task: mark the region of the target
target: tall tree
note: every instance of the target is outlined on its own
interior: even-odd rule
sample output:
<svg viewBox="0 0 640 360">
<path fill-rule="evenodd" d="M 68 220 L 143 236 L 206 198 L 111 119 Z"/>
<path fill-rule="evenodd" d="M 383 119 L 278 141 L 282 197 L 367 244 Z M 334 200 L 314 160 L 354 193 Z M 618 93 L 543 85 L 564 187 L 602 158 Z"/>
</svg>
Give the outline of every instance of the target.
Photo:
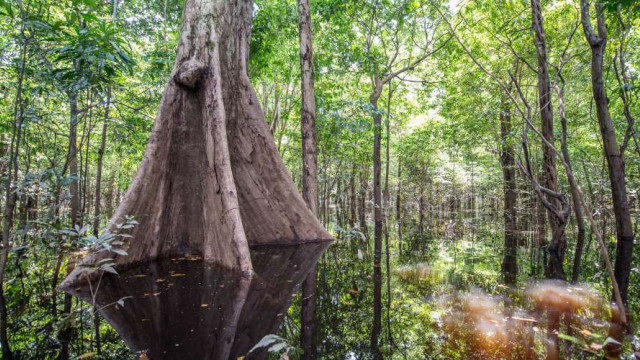
<svg viewBox="0 0 640 360">
<path fill-rule="evenodd" d="M 540 112 L 542 134 L 548 143 L 543 144 L 544 187 L 554 192 L 558 193 L 558 185 L 555 152 L 552 147 L 554 143 L 554 127 L 553 108 L 549 75 L 549 66 L 547 56 L 547 48 L 542 9 L 540 0 L 531 0 L 532 24 L 534 36 L 534 41 L 537 51 L 538 66 L 537 71 L 538 101 Z M 566 275 L 563 269 L 563 265 L 566 248 L 566 235 L 565 230 L 566 224 L 559 223 L 560 218 L 549 211 L 549 221 L 552 232 L 552 238 L 547 249 L 548 255 L 547 264 L 545 264 L 545 277 L 565 279 Z M 557 208 L 561 208 L 558 199 L 551 197 L 547 198 Z"/>
<path fill-rule="evenodd" d="M 603 4 L 600 0 L 595 2 L 597 31 L 593 27 L 591 22 L 590 5 L 589 0 L 581 0 L 581 20 L 586 39 L 591 49 L 591 79 L 593 96 L 603 145 L 604 154 L 607 161 L 615 219 L 617 239 L 615 265 L 615 277 L 618 283 L 622 300 L 626 305 L 632 261 L 633 244 L 635 239 L 628 202 L 625 180 L 625 168 L 624 153 L 618 145 L 615 128 L 609 110 L 609 101 L 607 97 L 603 73 L 604 53 L 607 41 L 607 29 Z"/>
<path fill-rule="evenodd" d="M 221 359 L 243 355 L 264 336 L 276 330 L 280 318 L 274 314 L 249 333 L 247 329 L 256 327 L 254 314 L 258 311 L 282 311 L 268 301 L 248 300 L 250 286 L 265 286 L 261 277 L 270 278 L 262 251 L 272 245 L 300 255 L 306 260 L 316 261 L 332 239 L 305 204 L 283 164 L 247 73 L 254 3 L 250 0 L 188 0 L 185 5 L 182 30 L 173 70 L 167 83 L 145 155 L 125 198 L 112 218 L 112 227 L 133 215 L 140 221 L 131 232 L 131 237 L 111 247 L 111 251 L 100 251 L 99 244 L 93 249 L 65 280 L 62 287 L 88 301 L 92 300 L 91 283 L 100 280 L 101 261 L 107 260 L 117 269 L 131 267 L 150 261 L 159 264 L 162 260 L 175 255 L 197 255 L 202 260 L 199 271 L 225 271 L 228 277 L 229 306 L 223 307 L 223 323 L 207 322 L 208 327 L 191 335 L 180 331 L 181 318 L 174 303 L 164 308 L 166 318 L 176 322 L 169 329 L 139 320 L 142 315 L 131 302 L 126 308 L 132 312 L 112 321 L 123 320 L 114 325 L 130 336 L 124 337 L 133 349 L 150 348 L 150 357 L 176 357 L 180 356 L 203 359 Z M 296 273 L 288 288 L 279 291 L 292 291 L 308 274 L 310 264 L 294 269 L 294 260 L 281 263 L 283 273 Z M 182 348 L 166 342 L 160 334 L 168 332 L 196 345 Z M 109 287 L 103 286 L 98 293 L 98 303 L 118 294 L 120 284 Z M 191 301 L 194 295 L 185 293 L 177 295 L 177 300 Z M 209 290 L 200 295 L 214 301 Z M 87 265 L 95 270 L 86 275 Z M 247 330 L 236 336 L 238 329 Z M 102 311 L 114 311 L 109 306 Z"/>
<path fill-rule="evenodd" d="M 302 171 L 303 199 L 313 214 L 317 217 L 317 160 L 316 151 L 317 147 L 314 77 L 310 0 L 298 0 L 298 15 L 300 46 L 301 92 L 301 121 L 303 169 Z M 301 316 L 301 344 L 303 352 L 302 358 L 308 360 L 315 360 L 317 352 L 315 323 L 316 301 L 316 288 L 317 268 L 314 266 L 302 285 Z"/>
<path fill-rule="evenodd" d="M 14 215 L 17 199 L 17 194 L 13 182 L 17 180 L 19 169 L 18 159 L 21 141 L 24 118 L 24 100 L 23 96 L 27 53 L 29 44 L 25 32 L 25 10 L 22 1 L 18 1 L 22 20 L 20 28 L 20 59 L 17 68 L 17 87 L 13 107 L 11 126 L 11 139 L 9 151 L 9 165 L 6 171 L 4 185 L 4 199 L 2 233 L 2 247 L 0 255 L 0 345 L 2 349 L 2 358 L 9 360 L 14 359 L 9 340 L 7 298 L 5 292 L 5 276 L 13 234 Z"/>
<path fill-rule="evenodd" d="M 505 283 L 512 285 L 516 283 L 518 267 L 517 266 L 517 249 L 518 245 L 517 232 L 517 214 L 516 210 L 517 198 L 516 170 L 515 159 L 514 144 L 512 132 L 512 117 L 509 100 L 506 95 L 502 95 L 501 100 L 501 107 L 499 117 L 500 121 L 501 141 L 501 145 L 500 160 L 502 169 L 503 179 L 504 207 L 503 211 L 504 225 L 504 253 L 502 265 L 502 270 Z"/>
</svg>

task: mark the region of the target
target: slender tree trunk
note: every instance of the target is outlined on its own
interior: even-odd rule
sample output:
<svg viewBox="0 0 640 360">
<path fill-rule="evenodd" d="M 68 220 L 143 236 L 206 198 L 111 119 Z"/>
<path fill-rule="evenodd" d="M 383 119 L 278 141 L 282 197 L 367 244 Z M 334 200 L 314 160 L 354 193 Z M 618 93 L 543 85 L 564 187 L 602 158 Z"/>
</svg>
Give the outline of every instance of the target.
<svg viewBox="0 0 640 360">
<path fill-rule="evenodd" d="M 623 303 L 627 305 L 627 294 L 632 263 L 632 255 L 634 236 L 631 218 L 628 203 L 625 179 L 625 170 L 624 155 L 619 148 L 616 137 L 615 128 L 610 115 L 603 74 L 604 51 L 607 39 L 607 32 L 604 14 L 601 3 L 597 1 L 595 5 L 597 17 L 597 34 L 591 25 L 590 12 L 590 6 L 588 0 L 581 0 L 581 18 L 584 32 L 591 49 L 591 71 L 592 89 L 603 145 L 604 154 L 607 160 L 608 170 L 611 187 L 614 213 L 615 217 L 617 238 L 615 268 L 614 272 L 620 291 Z"/>
<path fill-rule="evenodd" d="M 393 345 L 393 340 L 391 322 L 391 305 L 392 301 L 391 282 L 390 257 L 389 230 L 390 195 L 389 184 L 390 160 L 390 124 L 391 102 L 393 94 L 393 90 L 390 80 L 388 88 L 386 119 L 385 125 L 386 129 L 385 152 L 385 182 L 382 201 L 384 225 L 385 249 L 386 284 L 387 290 L 387 333 L 388 341 Z"/>
<path fill-rule="evenodd" d="M 586 234 L 583 208 L 580 203 L 578 190 L 574 183 L 570 181 L 570 187 L 578 231 L 576 246 L 574 257 L 571 281 L 573 283 L 577 283 L 579 278 L 580 268 L 584 244 L 585 232 Z M 561 147 L 562 155 L 566 164 L 572 173 L 572 169 L 568 147 L 567 138 L 568 134 L 567 123 L 565 112 L 564 89 L 564 80 L 561 78 L 562 85 L 556 86 L 556 89 L 558 96 L 560 118 L 562 127 Z"/>
<path fill-rule="evenodd" d="M 538 67 L 538 95 L 540 111 L 542 136 L 552 145 L 554 144 L 554 124 L 547 56 L 546 38 L 540 0 L 531 0 L 532 12 L 532 25 L 534 33 L 534 42 L 537 49 Z M 548 255 L 548 262 L 545 266 L 545 277 L 565 279 L 566 275 L 562 266 L 566 249 L 566 237 L 564 229 L 560 229 L 563 225 L 558 223 L 558 218 L 549 212 L 549 221 L 554 235 L 547 249 Z M 557 193 L 558 185 L 555 152 L 549 145 L 543 144 L 544 187 Z M 556 198 L 547 197 L 559 210 L 560 205 Z"/>
<path fill-rule="evenodd" d="M 98 153 L 94 202 L 93 231 L 94 236 L 98 237 L 99 235 L 101 214 L 101 189 L 102 181 L 103 161 L 106 144 L 111 98 L 111 91 L 110 87 L 107 91 L 107 95 L 104 113 L 103 125 L 102 129 L 100 146 Z M 93 314 L 94 318 L 95 340 L 96 352 L 99 356 L 101 353 L 100 324 L 100 314 L 94 306 Z"/>
<path fill-rule="evenodd" d="M 357 220 L 357 206 L 355 181 L 356 175 L 356 166 L 355 161 L 352 166 L 350 177 L 349 191 L 350 197 L 349 203 L 350 209 L 349 224 L 351 228 L 354 228 Z"/>
<path fill-rule="evenodd" d="M 359 215 L 360 219 L 359 221 L 360 225 L 360 229 L 364 236 L 368 239 L 368 228 L 366 218 L 367 207 L 366 206 L 366 200 L 368 184 L 369 166 L 365 163 L 362 167 L 360 175 L 359 205 L 360 211 Z"/>
<path fill-rule="evenodd" d="M 2 250 L 0 257 L 0 342 L 2 348 L 3 359 L 13 359 L 13 354 L 10 345 L 8 335 L 8 314 L 4 289 L 4 280 L 8 257 L 11 246 L 12 232 L 14 220 L 15 207 L 17 202 L 17 192 L 12 191 L 12 182 L 17 180 L 18 172 L 18 157 L 21 139 L 23 118 L 22 89 L 22 82 L 24 70 L 24 55 L 22 62 L 22 69 L 19 78 L 18 88 L 16 96 L 16 105 L 13 124 L 13 131 L 9 154 L 9 166 L 7 170 L 5 184 L 5 203 L 3 219 Z"/>
<path fill-rule="evenodd" d="M 298 11 L 300 47 L 301 85 L 302 106 L 301 114 L 302 149 L 303 163 L 302 179 L 303 191 L 302 196 L 309 209 L 317 216 L 317 159 L 316 154 L 317 144 L 316 140 L 315 107 L 314 75 L 312 41 L 312 30 L 310 4 L 310 0 L 298 0 Z M 303 352 L 302 359 L 309 360 L 317 359 L 317 352 L 315 315 L 316 309 L 316 292 L 317 270 L 315 264 L 302 286 L 301 317 L 301 344 Z"/>
<path fill-rule="evenodd" d="M 381 141 L 382 115 L 378 109 L 378 100 L 382 91 L 382 83 L 380 79 L 375 78 L 373 91 L 370 97 L 370 103 L 373 109 L 374 140 L 373 153 L 373 187 L 374 209 L 374 251 L 373 274 L 373 321 L 370 345 L 373 352 L 374 359 L 383 359 L 379 347 L 379 337 L 381 330 L 382 300 L 381 298 L 382 290 L 382 277 L 381 268 L 383 217 L 382 212 L 381 179 Z"/>
<path fill-rule="evenodd" d="M 512 132 L 511 111 L 507 97 L 504 94 L 501 99 L 500 125 L 501 133 L 501 142 L 502 146 L 500 159 L 502 165 L 504 197 L 504 254 L 502 266 L 502 270 L 505 283 L 511 285 L 515 285 L 517 278 L 517 250 L 518 246 L 517 235 L 517 214 L 516 210 L 517 198 L 516 172 L 513 141 L 511 133 Z"/>
<path fill-rule="evenodd" d="M 420 194 L 418 200 L 418 229 L 419 241 L 423 242 L 424 238 L 424 212 L 425 204 L 424 197 L 425 199 L 424 189 L 422 186 L 420 189 Z"/>
<path fill-rule="evenodd" d="M 538 275 L 544 271 L 544 267 L 547 262 L 547 256 L 546 247 L 548 246 L 547 233 L 547 220 L 546 209 L 535 193 L 531 194 L 535 207 L 536 229 L 536 238 L 535 251 L 537 254 L 535 264 L 535 274 Z"/>
<path fill-rule="evenodd" d="M 12 126 L 12 135 L 9 153 L 9 165 L 6 171 L 5 178 L 5 186 L 2 233 L 2 243 L 0 255 L 0 345 L 2 348 L 2 359 L 9 360 L 13 360 L 13 355 L 10 344 L 8 334 L 8 314 L 4 286 L 5 275 L 11 243 L 14 215 L 17 198 L 17 193 L 12 191 L 12 182 L 17 180 L 19 167 L 18 159 L 24 116 L 24 107 L 22 95 L 27 55 L 27 49 L 28 43 L 24 31 L 25 15 L 21 0 L 18 1 L 22 19 L 21 30 L 21 40 L 23 41 L 21 49 L 20 64 L 18 71 L 17 85 Z"/>
<path fill-rule="evenodd" d="M 80 213 L 79 188 L 79 180 L 77 155 L 78 151 L 77 146 L 77 132 L 78 118 L 77 95 L 76 91 L 69 94 L 70 116 L 70 125 L 68 151 L 68 161 L 71 180 L 70 181 L 70 212 L 71 226 L 73 227 L 78 224 Z"/>
<path fill-rule="evenodd" d="M 401 208 L 402 210 L 401 201 L 401 188 L 402 182 L 401 177 L 402 173 L 401 169 L 402 167 L 402 163 L 400 159 L 398 159 L 397 179 L 398 183 L 396 195 L 396 213 L 397 233 L 399 245 L 399 251 L 401 256 L 402 250 L 402 217 Z"/>
<path fill-rule="evenodd" d="M 70 117 L 69 143 L 68 146 L 68 165 L 71 179 L 70 182 L 70 227 L 79 226 L 80 204 L 79 197 L 78 170 L 77 153 L 78 153 L 76 141 L 77 141 L 78 109 L 77 104 L 77 92 L 71 91 L 69 95 Z M 57 358 L 59 360 L 65 360 L 69 359 L 69 348 L 71 340 L 73 336 L 74 329 L 69 327 L 59 333 L 59 340 L 61 344 L 61 349 Z M 64 293 L 64 303 L 63 316 L 70 316 L 72 308 L 72 296 L 68 293 Z"/>
</svg>

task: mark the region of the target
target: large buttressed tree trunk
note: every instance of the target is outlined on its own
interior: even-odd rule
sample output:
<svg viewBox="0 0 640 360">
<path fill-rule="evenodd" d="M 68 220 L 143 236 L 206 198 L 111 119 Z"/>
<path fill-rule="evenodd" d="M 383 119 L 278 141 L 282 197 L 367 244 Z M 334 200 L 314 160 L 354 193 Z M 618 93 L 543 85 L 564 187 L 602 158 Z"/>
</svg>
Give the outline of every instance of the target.
<svg viewBox="0 0 640 360">
<path fill-rule="evenodd" d="M 121 221 L 127 216 L 134 216 L 139 223 L 133 230 L 131 240 L 123 246 L 128 256 L 115 255 L 107 251 L 92 252 L 83 260 L 83 264 L 95 264 L 106 257 L 114 257 L 118 269 L 134 268 L 143 263 L 152 263 L 152 276 L 166 270 L 173 273 L 185 270 L 162 263 L 155 268 L 155 263 L 164 259 L 202 259 L 204 269 L 198 272 L 201 283 L 225 281 L 234 294 L 203 294 L 203 299 L 216 300 L 233 298 L 222 319 L 226 331 L 216 330 L 216 341 L 206 340 L 214 347 L 198 352 L 195 358 L 228 358 L 236 329 L 251 319 L 251 309 L 243 309 L 246 300 L 256 310 L 261 302 L 247 299 L 249 288 L 264 276 L 256 269 L 256 262 L 264 261 L 265 246 L 289 247 L 304 244 L 329 244 L 331 237 L 312 214 L 297 191 L 279 156 L 273 139 L 247 74 L 247 66 L 253 7 L 252 0 L 187 0 L 176 61 L 164 94 L 143 162 L 126 196 L 113 217 L 112 224 Z M 62 284 L 65 289 L 86 299 L 90 298 L 87 280 L 97 276 L 78 267 Z M 314 247 L 318 251 L 283 251 L 286 262 L 316 260 L 327 246 Z M 309 270 L 308 266 L 289 272 L 289 283 L 299 284 Z M 107 287 L 108 282 L 101 285 L 98 295 L 118 292 Z M 129 343 L 134 349 L 147 341 L 137 338 Z M 233 351 L 247 351 L 245 343 L 255 340 L 251 337 L 243 339 L 241 348 Z M 122 290 L 124 285 L 116 283 L 115 288 Z M 267 296 L 270 289 L 261 286 Z M 150 316 L 161 317 L 154 310 Z M 131 329 L 119 329 L 121 333 Z"/>
</svg>

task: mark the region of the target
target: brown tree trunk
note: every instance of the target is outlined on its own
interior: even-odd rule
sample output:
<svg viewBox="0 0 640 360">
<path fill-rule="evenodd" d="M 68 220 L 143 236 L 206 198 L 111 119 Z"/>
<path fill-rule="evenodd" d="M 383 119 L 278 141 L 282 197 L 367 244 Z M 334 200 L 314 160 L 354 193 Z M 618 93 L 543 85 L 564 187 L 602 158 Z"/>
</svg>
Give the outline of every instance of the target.
<svg viewBox="0 0 640 360">
<path fill-rule="evenodd" d="M 7 303 L 5 295 L 4 286 L 5 275 L 11 243 L 15 208 L 17 200 L 17 192 L 13 191 L 12 181 L 16 181 L 19 171 L 19 164 L 18 159 L 24 118 L 23 89 L 27 55 L 27 49 L 28 41 L 25 40 L 24 24 L 25 13 L 21 1 L 18 2 L 22 19 L 20 33 L 23 43 L 20 56 L 20 65 L 18 69 L 18 74 L 12 126 L 12 134 L 9 152 L 9 161 L 5 176 L 5 187 L 2 232 L 2 244 L 0 252 L 0 345 L 2 348 L 2 359 L 10 360 L 14 359 L 9 340 L 8 331 L 8 316 Z"/>
<path fill-rule="evenodd" d="M 301 88 L 302 106 L 301 110 L 302 158 L 303 165 L 302 176 L 303 198 L 306 204 L 313 214 L 317 217 L 317 173 L 315 107 L 314 74 L 310 4 L 309 0 L 298 0 L 298 11 L 300 46 Z M 311 360 L 317 358 L 316 329 L 315 323 L 316 301 L 316 290 L 317 268 L 314 266 L 302 285 L 301 316 L 301 346 L 303 351 L 302 359 Z"/>
<path fill-rule="evenodd" d="M 354 161 L 351 172 L 350 177 L 349 189 L 350 197 L 349 203 L 350 209 L 349 224 L 351 228 L 354 228 L 357 220 L 357 201 L 355 184 L 356 172 L 356 165 Z"/>
<path fill-rule="evenodd" d="M 402 250 L 402 219 L 401 208 L 402 210 L 401 203 L 401 187 L 402 183 L 401 179 L 402 171 L 401 172 L 402 167 L 402 163 L 400 159 L 398 161 L 397 177 L 398 185 L 396 195 L 396 213 L 397 233 L 399 244 L 399 251 L 401 256 Z"/>
<path fill-rule="evenodd" d="M 68 148 L 67 161 L 71 178 L 69 187 L 70 195 L 70 225 L 72 229 L 79 225 L 80 205 L 79 194 L 77 152 L 78 154 L 77 143 L 77 129 L 78 121 L 77 92 L 72 90 L 69 94 L 70 118 L 69 141 Z M 57 358 L 59 360 L 65 360 L 69 359 L 69 348 L 75 329 L 70 326 L 58 334 L 61 345 L 61 349 Z M 72 308 L 72 298 L 70 293 L 64 293 L 64 306 L 62 316 L 70 316 Z"/>
<path fill-rule="evenodd" d="M 8 314 L 4 289 L 4 280 L 8 257 L 10 251 L 15 208 L 17 200 L 17 192 L 12 191 L 12 181 L 16 181 L 18 174 L 18 156 L 23 118 L 22 95 L 22 82 L 24 70 L 24 54 L 22 60 L 21 73 L 19 79 L 16 100 L 16 106 L 13 124 L 13 131 L 9 154 L 9 166 L 7 169 L 5 185 L 5 201 L 3 215 L 2 250 L 0 257 L 0 344 L 2 347 L 2 358 L 9 360 L 13 358 L 8 336 Z"/>
<path fill-rule="evenodd" d="M 507 97 L 504 94 L 501 99 L 500 123 L 501 135 L 501 154 L 500 158 L 503 176 L 504 208 L 503 212 L 504 222 L 504 254 L 502 266 L 503 277 L 506 284 L 515 285 L 517 278 L 517 250 L 518 246 L 517 231 L 517 214 L 516 210 L 517 198 L 516 169 L 512 133 L 511 111 Z"/>
<path fill-rule="evenodd" d="M 393 345 L 393 340 L 391 324 L 391 305 L 392 301 L 391 284 L 390 255 L 389 225 L 390 197 L 389 183 L 390 161 L 390 124 L 391 102 L 393 94 L 393 89 L 389 81 L 385 128 L 386 126 L 385 155 L 385 183 L 383 193 L 382 206 L 384 223 L 385 251 L 386 282 L 387 292 L 387 333 L 388 341 Z"/>
<path fill-rule="evenodd" d="M 307 206 L 295 187 L 279 155 L 247 73 L 248 52 L 254 2 L 247 0 L 187 0 L 175 64 L 166 87 L 153 130 L 141 165 L 125 197 L 111 221 L 112 230 L 128 216 L 134 216 L 138 222 L 122 246 L 128 255 L 91 251 L 81 264 L 98 266 L 99 261 L 112 257 L 116 269 L 148 272 L 149 276 L 138 278 L 131 276 L 125 282 L 106 274 L 95 299 L 99 307 L 112 303 L 128 292 L 159 288 L 156 278 L 168 279 L 176 275 L 175 267 L 194 272 L 183 279 L 188 292 L 169 289 L 150 300 L 143 297 L 130 299 L 123 308 L 107 307 L 101 311 L 133 350 L 149 349 L 149 358 L 227 359 L 242 356 L 264 336 L 277 331 L 281 312 L 286 310 L 295 291 L 332 239 Z M 97 282 L 101 271 L 87 272 L 86 266 L 77 266 L 62 284 L 62 288 L 88 301 L 93 300 L 88 283 Z"/>
<path fill-rule="evenodd" d="M 71 227 L 75 227 L 78 223 L 80 214 L 79 183 L 78 162 L 77 157 L 78 153 L 77 144 L 77 130 L 78 120 L 77 93 L 73 91 L 69 94 L 70 116 L 70 125 L 68 151 L 68 159 L 69 173 L 71 178 L 69 192 L 70 190 L 70 211 Z"/>
<path fill-rule="evenodd" d="M 548 245 L 547 234 L 547 216 L 545 207 L 535 193 L 531 193 L 535 206 L 536 230 L 536 239 L 535 250 L 537 253 L 535 265 L 535 274 L 538 275 L 544 271 L 544 267 L 547 262 L 547 254 L 546 249 Z"/>
<path fill-rule="evenodd" d="M 603 148 L 608 167 L 616 226 L 617 240 L 615 266 L 615 275 L 623 302 L 627 304 L 627 293 L 632 263 L 632 254 L 634 239 L 633 229 L 629 210 L 625 180 L 625 170 L 624 155 L 620 150 L 616 137 L 615 128 L 610 115 L 603 74 L 603 53 L 606 46 L 607 32 L 602 4 L 598 1 L 595 5 L 597 17 L 597 34 L 591 24 L 590 13 L 590 6 L 588 0 L 581 0 L 581 18 L 584 32 L 591 49 L 591 75 L 593 95 L 601 134 L 603 142 Z"/>
<path fill-rule="evenodd" d="M 570 186 L 573 206 L 576 217 L 578 232 L 574 257 L 571 281 L 573 283 L 577 283 L 579 278 L 582 255 L 584 246 L 585 230 L 584 212 L 580 199 L 579 189 L 575 185 L 573 181 L 570 181 Z M 568 148 L 567 137 L 568 136 L 567 121 L 565 113 L 564 86 L 564 78 L 563 80 L 560 73 L 559 75 L 559 80 L 563 83 L 560 85 L 556 85 L 556 89 L 558 96 L 559 107 L 558 108 L 560 115 L 562 129 L 561 146 L 562 156 L 568 168 L 568 171 L 573 172 Z"/>
<path fill-rule="evenodd" d="M 375 78 L 373 91 L 370 97 L 370 103 L 373 109 L 374 140 L 373 153 L 373 187 L 374 209 L 374 251 L 373 274 L 373 320 L 370 345 L 373 352 L 374 359 L 383 359 L 379 347 L 379 337 L 381 330 L 382 300 L 381 298 L 382 290 L 382 276 L 381 269 L 383 220 L 382 209 L 381 180 L 381 149 L 382 115 L 379 111 L 378 106 L 378 100 L 381 94 L 383 85 L 380 79 Z"/>
<path fill-rule="evenodd" d="M 359 214 L 359 223 L 360 230 L 368 240 L 368 228 L 366 218 L 367 207 L 366 204 L 366 200 L 368 185 L 369 165 L 365 163 L 362 167 L 360 174 L 359 204 L 360 211 Z"/>
<path fill-rule="evenodd" d="M 100 229 L 101 209 L 101 191 L 102 179 L 103 161 L 106 144 L 108 126 L 110 105 L 111 105 L 111 91 L 110 87 L 107 91 L 107 95 L 104 113 L 103 125 L 102 129 L 100 147 L 98 151 L 94 203 L 93 230 L 94 236 L 98 237 Z M 94 318 L 95 340 L 96 352 L 99 356 L 101 353 L 100 324 L 100 315 L 95 307 L 93 314 Z"/>
<path fill-rule="evenodd" d="M 538 99 L 540 110 L 542 136 L 552 145 L 554 144 L 554 124 L 549 75 L 545 31 L 540 0 L 531 0 L 532 12 L 532 26 L 534 33 L 534 42 L 537 50 L 538 66 Z M 550 227 L 554 235 L 547 249 L 548 255 L 548 261 L 545 265 L 545 276 L 549 278 L 566 279 L 562 265 L 566 249 L 566 236 L 564 230 L 559 228 L 558 218 L 548 211 Z M 551 146 L 543 144 L 544 187 L 554 192 L 558 192 L 558 185 L 555 152 Z M 548 196 L 548 200 L 559 209 L 561 204 L 555 199 Z"/>
</svg>

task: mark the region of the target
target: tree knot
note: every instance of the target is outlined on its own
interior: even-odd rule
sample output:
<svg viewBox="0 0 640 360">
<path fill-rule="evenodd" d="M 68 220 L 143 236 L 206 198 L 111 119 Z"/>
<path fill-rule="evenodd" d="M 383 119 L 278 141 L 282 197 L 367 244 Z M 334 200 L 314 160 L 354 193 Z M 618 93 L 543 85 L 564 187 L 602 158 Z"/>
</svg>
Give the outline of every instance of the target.
<svg viewBox="0 0 640 360">
<path fill-rule="evenodd" d="M 203 77 L 207 70 L 207 66 L 201 62 L 197 60 L 188 60 L 181 65 L 176 72 L 173 77 L 174 81 L 178 84 L 190 89 L 194 89 L 196 86 L 199 80 Z"/>
</svg>

